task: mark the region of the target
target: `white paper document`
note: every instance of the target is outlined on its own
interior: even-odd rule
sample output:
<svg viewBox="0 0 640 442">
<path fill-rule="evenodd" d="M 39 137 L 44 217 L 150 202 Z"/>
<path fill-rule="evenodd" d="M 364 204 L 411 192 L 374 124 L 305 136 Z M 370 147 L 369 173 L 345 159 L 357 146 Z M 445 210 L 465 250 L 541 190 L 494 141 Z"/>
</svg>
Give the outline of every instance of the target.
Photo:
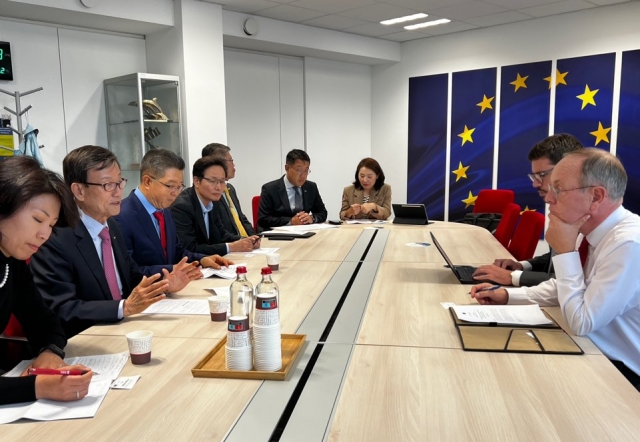
<svg viewBox="0 0 640 442">
<path fill-rule="evenodd" d="M 132 376 L 120 377 L 115 380 L 111 383 L 111 389 L 118 389 L 131 390 L 134 386 L 141 376 L 137 375 L 138 376 Z"/>
<path fill-rule="evenodd" d="M 501 305 L 497 306 L 479 305 L 458 305 L 453 307 L 456 314 L 459 319 L 469 322 L 480 323 L 489 323 L 519 325 L 547 325 L 552 324 L 554 322 L 547 318 L 537 304 L 529 305 Z"/>
<path fill-rule="evenodd" d="M 226 296 L 230 297 L 230 286 L 226 286 L 224 287 L 214 287 L 204 289 L 212 293 L 212 295 L 222 296 Z"/>
<path fill-rule="evenodd" d="M 320 230 L 338 228 L 338 225 L 324 224 L 308 224 L 306 225 L 300 225 L 282 226 L 274 227 L 273 230 L 278 231 L 301 233 Z"/>
<path fill-rule="evenodd" d="M 164 299 L 148 307 L 142 314 L 158 314 L 181 315 L 209 315 L 210 313 L 207 299 Z"/>
<path fill-rule="evenodd" d="M 250 252 L 247 252 L 245 255 L 249 257 L 253 255 L 267 255 L 275 253 L 280 249 L 278 248 L 258 248 L 260 249 L 255 249 Z"/>
<path fill-rule="evenodd" d="M 104 398 L 108 392 L 113 379 L 117 378 L 128 359 L 128 353 L 124 352 L 119 354 L 100 355 L 65 358 L 65 362 L 70 365 L 80 364 L 90 367 L 94 372 L 99 374 L 92 377 L 87 396 L 80 400 L 69 402 L 61 402 L 43 399 L 28 403 L 12 404 L 0 406 L 0 424 L 12 422 L 22 418 L 34 420 L 46 421 L 93 417 L 97 412 Z M 4 376 L 19 376 L 32 361 L 23 361 Z"/>
<path fill-rule="evenodd" d="M 246 267 L 246 263 L 240 263 L 232 265 L 226 267 L 221 267 L 220 269 L 206 268 L 202 269 L 203 278 L 208 278 L 213 276 L 217 276 L 226 279 L 236 279 L 236 271 L 237 267 L 242 266 Z"/>
<path fill-rule="evenodd" d="M 356 219 L 352 220 L 346 220 L 345 223 L 348 224 L 383 224 L 388 222 L 385 220 L 380 220 L 360 219 Z"/>
</svg>

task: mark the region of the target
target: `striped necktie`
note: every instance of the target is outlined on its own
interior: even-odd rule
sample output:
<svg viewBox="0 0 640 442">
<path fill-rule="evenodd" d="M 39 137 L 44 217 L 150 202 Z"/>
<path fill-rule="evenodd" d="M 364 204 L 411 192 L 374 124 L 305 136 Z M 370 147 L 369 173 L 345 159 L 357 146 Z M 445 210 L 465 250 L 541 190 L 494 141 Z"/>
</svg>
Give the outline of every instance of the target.
<svg viewBox="0 0 640 442">
<path fill-rule="evenodd" d="M 249 237 L 240 219 L 236 209 L 231 198 L 229 191 L 227 187 L 225 187 L 225 192 L 226 198 L 238 232 L 242 237 Z"/>
</svg>

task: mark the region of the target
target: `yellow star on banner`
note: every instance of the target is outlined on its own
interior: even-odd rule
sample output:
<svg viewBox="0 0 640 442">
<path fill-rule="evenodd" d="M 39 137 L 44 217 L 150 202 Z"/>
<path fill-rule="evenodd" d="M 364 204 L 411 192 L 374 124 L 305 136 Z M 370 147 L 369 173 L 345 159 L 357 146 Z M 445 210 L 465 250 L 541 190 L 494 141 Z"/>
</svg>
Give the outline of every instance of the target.
<svg viewBox="0 0 640 442">
<path fill-rule="evenodd" d="M 483 100 L 479 103 L 477 103 L 477 106 L 481 107 L 481 113 L 483 113 L 485 109 L 493 109 L 491 103 L 494 99 L 496 97 L 491 97 L 489 98 L 485 95 L 483 93 Z"/>
<path fill-rule="evenodd" d="M 598 128 L 596 131 L 590 132 L 590 134 L 596 137 L 595 146 L 597 146 L 598 145 L 600 141 L 605 141 L 606 143 L 610 143 L 609 139 L 607 135 L 611 130 L 611 127 L 607 128 L 604 128 L 601 122 L 598 123 Z"/>
<path fill-rule="evenodd" d="M 461 162 L 459 162 L 459 165 L 458 169 L 452 171 L 452 173 L 456 175 L 456 183 L 461 178 L 467 178 L 466 172 L 467 170 L 470 166 L 463 167 L 463 166 Z"/>
<path fill-rule="evenodd" d="M 518 73 L 517 72 L 517 77 L 514 81 L 509 83 L 515 86 L 515 88 L 514 93 L 515 91 L 516 93 L 519 88 L 527 88 L 525 81 L 528 79 L 528 75 L 523 77 Z"/>
<path fill-rule="evenodd" d="M 596 106 L 594 99 L 595 96 L 599 90 L 599 89 L 594 90 L 590 90 L 588 85 L 585 85 L 585 91 L 584 93 L 577 96 L 578 99 L 582 100 L 582 105 L 581 110 L 582 110 L 589 104 Z"/>
<path fill-rule="evenodd" d="M 462 145 L 463 145 L 468 141 L 472 143 L 473 143 L 472 135 L 475 130 L 475 128 L 471 129 L 469 129 L 465 124 L 463 133 L 458 134 L 459 137 L 462 138 Z"/>
<path fill-rule="evenodd" d="M 568 71 L 563 73 L 556 69 L 556 80 L 555 85 L 557 86 L 561 84 L 566 85 L 567 85 L 565 78 L 566 76 L 569 72 Z M 548 76 L 550 77 L 545 77 L 544 80 L 549 82 L 549 89 L 551 89 L 551 86 L 552 76 Z"/>
<path fill-rule="evenodd" d="M 536 211 L 536 209 L 529 209 L 528 205 L 526 206 L 525 206 L 524 210 L 520 212 L 520 214 L 521 216 L 524 212 L 529 211 Z"/>
<path fill-rule="evenodd" d="M 476 205 L 475 204 L 477 197 L 478 196 L 473 196 L 471 191 L 469 191 L 469 194 L 467 198 L 462 200 L 466 205 L 465 208 L 467 208 L 472 205 Z"/>
</svg>

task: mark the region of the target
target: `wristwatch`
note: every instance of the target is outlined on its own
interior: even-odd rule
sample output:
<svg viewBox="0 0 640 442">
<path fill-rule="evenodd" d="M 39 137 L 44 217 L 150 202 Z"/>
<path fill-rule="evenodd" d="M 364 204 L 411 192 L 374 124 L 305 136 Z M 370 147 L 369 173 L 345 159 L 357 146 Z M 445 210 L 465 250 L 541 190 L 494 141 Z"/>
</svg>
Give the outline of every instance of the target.
<svg viewBox="0 0 640 442">
<path fill-rule="evenodd" d="M 66 358 L 65 357 L 65 352 L 60 348 L 54 344 L 49 344 L 41 349 L 39 353 L 40 354 L 47 350 L 48 350 L 57 355 L 62 359 Z"/>
</svg>

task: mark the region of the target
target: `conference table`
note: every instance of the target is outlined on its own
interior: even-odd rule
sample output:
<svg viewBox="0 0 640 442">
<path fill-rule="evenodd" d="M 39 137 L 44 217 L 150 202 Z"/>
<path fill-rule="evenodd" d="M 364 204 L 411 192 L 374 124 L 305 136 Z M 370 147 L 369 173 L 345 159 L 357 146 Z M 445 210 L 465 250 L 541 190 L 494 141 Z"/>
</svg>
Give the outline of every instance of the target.
<svg viewBox="0 0 640 442">
<path fill-rule="evenodd" d="M 275 440 L 291 441 L 522 440 L 637 440 L 640 433 L 640 395 L 586 337 L 574 336 L 566 326 L 558 307 L 544 308 L 583 349 L 584 355 L 564 355 L 476 352 L 464 352 L 448 309 L 441 303 L 472 304 L 468 287 L 459 283 L 434 246 L 430 246 L 432 231 L 456 264 L 479 265 L 510 254 L 487 231 L 471 225 L 437 222 L 428 226 L 370 225 L 347 225 L 319 231 L 312 238 L 289 241 L 262 240 L 262 247 L 280 247 L 281 265 L 272 277 L 279 285 L 283 333 L 306 334 L 306 342 L 285 382 L 193 377 L 190 370 L 226 335 L 225 323 L 212 322 L 208 316 L 143 314 L 112 324 L 98 324 L 70 340 L 66 350 L 69 356 L 104 354 L 128 351 L 125 334 L 136 329 L 154 331 L 151 363 L 137 366 L 127 362 L 121 376 L 142 375 L 132 390 L 110 390 L 94 418 L 47 422 L 24 421 L 0 427 L 0 440 L 48 440 L 260 441 Z M 212 289 L 228 286 L 231 281 L 214 278 L 193 281 L 171 299 L 206 299 Z M 264 255 L 230 254 L 232 261 L 247 264 L 249 279 L 256 285 L 266 261 Z"/>
</svg>

